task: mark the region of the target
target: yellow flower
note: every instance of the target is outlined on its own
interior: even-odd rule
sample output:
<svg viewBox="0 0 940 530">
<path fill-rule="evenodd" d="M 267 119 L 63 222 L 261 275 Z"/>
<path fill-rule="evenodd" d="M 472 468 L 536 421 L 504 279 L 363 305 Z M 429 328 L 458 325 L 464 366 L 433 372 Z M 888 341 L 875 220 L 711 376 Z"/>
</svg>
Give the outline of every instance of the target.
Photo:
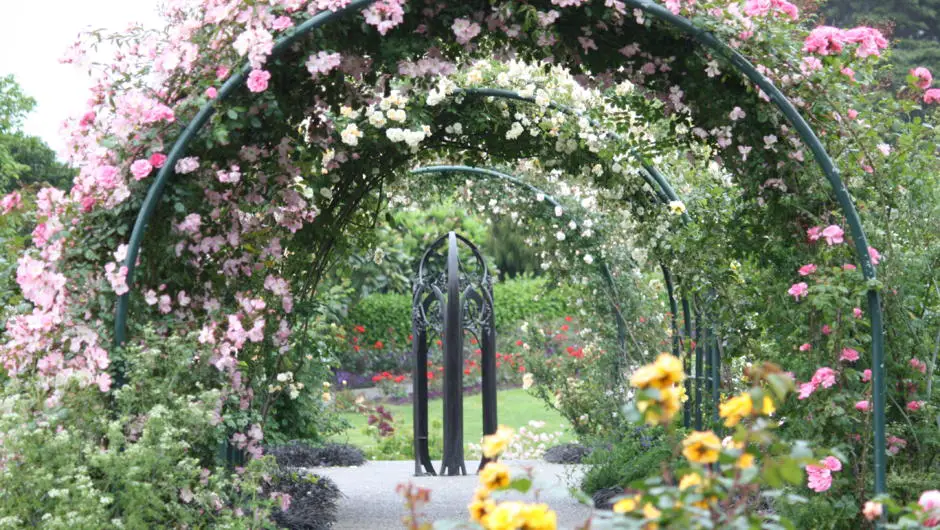
<svg viewBox="0 0 940 530">
<path fill-rule="evenodd" d="M 721 404 L 719 412 L 721 418 L 725 418 L 725 426 L 729 427 L 733 427 L 739 423 L 741 419 L 750 415 L 753 411 L 753 405 L 751 397 L 748 393 L 744 393 L 736 397 L 732 398 Z"/>
<path fill-rule="evenodd" d="M 514 501 L 507 501 L 497 505 L 490 511 L 484 514 L 480 521 L 483 527 L 488 530 L 516 530 L 520 529 L 531 530 L 557 530 L 557 517 L 554 511 L 550 510 L 546 504 L 530 504 Z"/>
<path fill-rule="evenodd" d="M 646 503 L 643 508 L 643 514 L 646 519 L 658 519 L 661 515 L 661 511 L 657 509 L 650 503 Z"/>
<path fill-rule="evenodd" d="M 755 458 L 753 454 L 747 453 L 743 453 L 739 458 L 736 463 L 736 467 L 740 469 L 745 469 L 753 467 Z"/>
<path fill-rule="evenodd" d="M 501 489 L 508 487 L 510 482 L 510 475 L 509 468 L 505 464 L 494 462 L 490 462 L 480 471 L 479 480 L 481 485 L 490 490 Z"/>
<path fill-rule="evenodd" d="M 664 389 L 682 381 L 685 377 L 681 360 L 667 353 L 662 353 L 657 359 L 655 363 L 644 366 L 638 369 L 631 377 L 631 385 L 640 389 L 653 388 Z"/>
<path fill-rule="evenodd" d="M 676 215 L 680 215 L 686 212 L 686 207 L 682 201 L 670 201 L 668 205 L 669 210 L 671 214 Z"/>
<path fill-rule="evenodd" d="M 691 474 L 684 475 L 680 481 L 679 486 L 679 490 L 684 491 L 692 487 L 701 485 L 703 482 L 702 478 L 699 474 L 695 473 L 689 473 Z"/>
<path fill-rule="evenodd" d="M 721 441 L 715 434 L 710 431 L 693 431 L 683 442 L 683 454 L 689 461 L 697 463 L 706 464 L 717 462 L 721 448 Z"/>
<path fill-rule="evenodd" d="M 759 413 L 766 415 L 772 415 L 776 411 L 775 406 L 772 399 L 768 395 L 764 395 L 763 400 L 763 406 Z"/>
<path fill-rule="evenodd" d="M 482 448 L 484 456 L 488 458 L 495 458 L 502 454 L 508 447 L 513 435 L 513 430 L 507 426 L 500 425 L 495 434 L 484 436 L 482 443 Z"/>
<path fill-rule="evenodd" d="M 477 498 L 476 496 L 469 506 L 468 504 L 468 509 L 471 519 L 476 522 L 481 522 L 484 517 L 494 509 L 495 504 L 490 498 Z"/>
<path fill-rule="evenodd" d="M 634 511 L 639 506 L 639 501 L 641 497 L 638 495 L 631 498 L 625 498 L 618 501 L 613 505 L 613 511 L 617 513 L 626 513 Z"/>
</svg>

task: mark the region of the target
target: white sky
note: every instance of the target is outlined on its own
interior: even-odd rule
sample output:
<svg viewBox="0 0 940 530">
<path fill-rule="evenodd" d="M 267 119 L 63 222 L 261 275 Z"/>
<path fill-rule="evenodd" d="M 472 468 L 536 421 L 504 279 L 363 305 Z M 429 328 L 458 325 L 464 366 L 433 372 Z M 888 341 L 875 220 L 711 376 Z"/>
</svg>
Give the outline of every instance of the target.
<svg viewBox="0 0 940 530">
<path fill-rule="evenodd" d="M 87 90 L 91 83 L 86 73 L 71 65 L 60 64 L 58 60 L 80 31 L 91 28 L 120 31 L 133 21 L 148 27 L 158 27 L 161 23 L 157 13 L 158 0 L 0 0 L 0 76 L 13 73 L 25 92 L 37 101 L 36 109 L 27 118 L 24 128 L 26 133 L 41 137 L 57 152 L 65 146 L 59 135 L 59 126 L 64 119 L 81 113 L 88 95 Z"/>
</svg>

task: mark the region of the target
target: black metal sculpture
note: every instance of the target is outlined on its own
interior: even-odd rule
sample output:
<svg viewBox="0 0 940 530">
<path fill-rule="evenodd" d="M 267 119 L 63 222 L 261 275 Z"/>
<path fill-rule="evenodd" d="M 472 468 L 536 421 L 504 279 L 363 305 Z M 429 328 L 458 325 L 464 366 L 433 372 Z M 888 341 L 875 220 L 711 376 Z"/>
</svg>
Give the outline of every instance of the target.
<svg viewBox="0 0 940 530">
<path fill-rule="evenodd" d="M 482 360 L 483 435 L 494 434 L 497 428 L 496 394 L 495 329 L 491 278 L 482 255 L 469 240 L 452 232 L 431 243 L 422 257 L 414 283 L 412 312 L 414 365 L 413 388 L 415 475 L 436 474 L 429 455 L 428 436 L 428 342 L 429 335 L 441 336 L 444 355 L 443 406 L 444 418 L 444 440 L 440 475 L 466 474 L 463 447 L 463 339 L 466 332 L 474 336 L 480 345 Z M 461 265 L 458 254 L 458 242 L 464 244 L 474 256 L 471 264 Z M 482 469 L 488 461 L 484 456 L 478 469 Z M 442 254 L 445 241 L 447 252 Z"/>
</svg>

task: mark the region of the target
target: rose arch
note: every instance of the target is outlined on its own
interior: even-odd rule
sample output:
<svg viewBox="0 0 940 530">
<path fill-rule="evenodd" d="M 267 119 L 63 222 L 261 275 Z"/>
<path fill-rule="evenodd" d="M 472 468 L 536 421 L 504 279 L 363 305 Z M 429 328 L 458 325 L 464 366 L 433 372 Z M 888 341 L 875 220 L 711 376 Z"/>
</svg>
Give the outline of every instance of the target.
<svg viewBox="0 0 940 530">
<path fill-rule="evenodd" d="M 283 398 L 264 391 L 287 366 L 298 372 L 308 356 L 290 357 L 292 344 L 310 342 L 308 323 L 319 278 L 357 220 L 385 206 L 387 188 L 421 164 L 490 167 L 520 159 L 539 159 L 568 180 L 596 192 L 596 210 L 630 219 L 638 237 L 647 241 L 667 286 L 673 352 L 693 348 L 685 339 L 697 339 L 695 376 L 701 379 L 703 355 L 709 359 L 712 394 L 718 396 L 719 347 L 700 338 L 722 302 L 697 289 L 688 265 L 698 265 L 694 249 L 669 247 L 664 234 L 707 229 L 714 220 L 697 218 L 695 208 L 681 200 L 699 183 L 726 180 L 735 172 L 746 191 L 759 188 L 748 173 L 800 164 L 808 148 L 850 228 L 855 254 L 867 286 L 873 378 L 875 494 L 885 493 L 885 367 L 881 299 L 872 255 L 859 214 L 835 164 L 801 110 L 771 80 L 773 68 L 753 65 L 740 50 L 773 56 L 758 43 L 747 47 L 755 32 L 739 13 L 696 13 L 694 1 L 669 0 L 665 7 L 648 0 L 551 0 L 540 10 L 528 3 L 471 1 L 452 5 L 381 0 L 314 0 L 281 0 L 271 10 L 251 5 L 236 13 L 229 3 L 209 1 L 203 14 L 176 8 L 172 34 L 118 54 L 154 76 L 129 81 L 119 69 L 97 88 L 90 112 L 74 125 L 72 141 L 84 167 L 70 196 L 46 192 L 38 206 L 46 220 L 33 236 L 41 255 L 21 266 L 35 310 L 14 320 L 2 360 L 13 375 L 37 369 L 53 404 L 65 394 L 56 374 L 77 374 L 85 386 L 120 390 L 133 366 L 122 355 L 155 339 L 128 333 L 128 322 L 146 322 L 165 337 L 197 335 L 219 375 L 218 410 L 240 410 L 235 442 L 251 453 L 260 453 L 261 427 Z M 741 144 L 737 153 L 720 151 L 732 144 L 732 133 L 707 116 L 691 116 L 692 105 L 754 126 L 785 126 L 792 150 L 762 167 L 746 166 L 751 149 Z M 714 86 L 747 109 L 721 107 L 727 100 L 689 93 L 697 84 Z M 117 294 L 111 352 L 106 351 L 111 299 L 101 293 Z M 67 273 L 94 284 L 90 292 L 70 292 Z M 684 87 L 678 56 L 701 69 Z M 788 20 L 788 2 L 779 2 L 764 18 Z M 674 57 L 655 57 L 641 50 L 649 43 L 676 52 Z M 610 65 L 607 47 L 624 60 Z M 732 333 L 715 329 L 705 337 Z"/>
</svg>

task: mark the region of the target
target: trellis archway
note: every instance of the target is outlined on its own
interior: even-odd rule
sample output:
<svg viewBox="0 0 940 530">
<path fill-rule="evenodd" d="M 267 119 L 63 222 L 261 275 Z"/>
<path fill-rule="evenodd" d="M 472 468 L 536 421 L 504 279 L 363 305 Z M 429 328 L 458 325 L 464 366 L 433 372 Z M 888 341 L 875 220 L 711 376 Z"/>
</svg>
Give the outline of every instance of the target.
<svg viewBox="0 0 940 530">
<path fill-rule="evenodd" d="M 763 75 L 739 53 L 688 20 L 648 0 L 622 0 L 626 4 L 664 22 L 730 62 L 735 68 L 763 91 L 782 113 L 813 153 L 816 163 L 825 175 L 846 218 L 853 237 L 857 259 L 861 265 L 864 278 L 869 281 L 868 298 L 872 343 L 874 431 L 874 446 L 875 494 L 885 493 L 885 391 L 884 336 L 881 309 L 881 300 L 876 281 L 876 273 L 871 260 L 866 236 L 857 211 L 836 167 L 815 133 L 793 104 Z M 202 107 L 173 146 L 166 162 L 149 189 L 134 226 L 124 262 L 127 269 L 127 284 L 133 287 L 133 273 L 144 233 L 168 182 L 171 170 L 185 153 L 189 143 L 207 122 L 218 105 L 246 82 L 251 68 L 247 65 L 226 81 L 216 98 Z M 302 36 L 356 10 L 370 6 L 376 0 L 358 0 L 335 12 L 323 12 L 312 17 L 273 45 L 271 57 L 277 57 L 293 45 Z M 115 341 L 121 345 L 126 339 L 128 297 L 125 293 L 118 300 L 115 328 Z"/>
</svg>

